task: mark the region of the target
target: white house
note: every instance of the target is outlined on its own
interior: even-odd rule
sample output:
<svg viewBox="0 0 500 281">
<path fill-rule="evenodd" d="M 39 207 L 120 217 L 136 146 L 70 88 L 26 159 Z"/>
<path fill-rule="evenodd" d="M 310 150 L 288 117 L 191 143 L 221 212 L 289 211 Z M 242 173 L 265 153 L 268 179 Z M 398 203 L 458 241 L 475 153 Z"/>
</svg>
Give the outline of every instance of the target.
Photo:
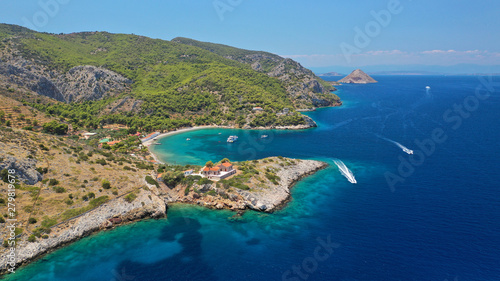
<svg viewBox="0 0 500 281">
<path fill-rule="evenodd" d="M 212 167 L 206 167 L 206 166 L 202 169 L 201 176 L 212 180 L 216 180 L 217 181 L 228 177 L 235 174 L 237 172 L 233 165 L 229 162 L 225 162 Z"/>
</svg>

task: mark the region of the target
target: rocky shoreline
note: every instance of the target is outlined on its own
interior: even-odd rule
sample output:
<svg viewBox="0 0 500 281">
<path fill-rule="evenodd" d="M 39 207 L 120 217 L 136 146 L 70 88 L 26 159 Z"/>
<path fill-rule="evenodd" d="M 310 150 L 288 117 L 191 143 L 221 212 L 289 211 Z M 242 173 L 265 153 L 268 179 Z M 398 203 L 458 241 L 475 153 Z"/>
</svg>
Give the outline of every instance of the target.
<svg viewBox="0 0 500 281">
<path fill-rule="evenodd" d="M 303 178 L 329 166 L 324 162 L 312 160 L 299 160 L 300 162 L 296 165 L 285 168 L 279 171 L 276 175 L 280 178 L 279 185 L 273 186 L 269 189 L 260 190 L 252 192 L 244 191 L 239 191 L 240 194 L 245 200 L 246 207 L 258 211 L 269 212 L 273 212 L 285 206 L 291 200 L 291 190 L 294 185 Z"/>
<path fill-rule="evenodd" d="M 174 203 L 183 203 L 203 206 L 213 209 L 226 209 L 239 212 L 251 209 L 257 211 L 271 213 L 285 206 L 290 201 L 291 197 L 290 191 L 296 182 L 307 176 L 327 167 L 328 163 L 312 160 L 292 160 L 298 163 L 283 168 L 277 164 L 272 166 L 281 168 L 276 174 L 279 178 L 277 186 L 268 182 L 265 188 L 253 185 L 251 190 L 231 189 L 226 189 L 220 186 L 216 183 L 201 185 L 196 184 L 191 188 L 197 192 L 192 191 L 187 194 L 184 193 L 184 186 L 168 191 L 164 194 L 165 202 L 169 204 Z M 204 196 L 204 194 L 211 192 L 215 196 Z M 284 158 L 287 161 L 292 159 Z"/>
<path fill-rule="evenodd" d="M 0 255 L 0 274 L 5 274 L 12 267 L 17 268 L 35 260 L 48 253 L 99 231 L 112 228 L 112 227 L 148 218 L 159 218 L 166 217 L 167 211 L 167 206 L 163 200 L 149 191 L 144 190 L 140 190 L 136 199 L 129 203 L 123 197 L 114 199 L 83 215 L 75 219 L 53 227 L 48 239 L 40 239 L 35 242 L 22 241 L 16 247 L 16 254 L 15 259 L 9 258 L 8 253 L 10 252 L 5 252 Z"/>
<path fill-rule="evenodd" d="M 81 216 L 53 227 L 51 233 L 47 239 L 39 239 L 35 242 L 20 241 L 16 248 L 15 260 L 9 259 L 9 250 L 0 255 L 0 274 L 6 274 L 12 265 L 16 268 L 36 260 L 44 255 L 94 233 L 121 225 L 149 218 L 161 218 L 167 216 L 167 204 L 178 203 L 196 204 L 213 209 L 226 209 L 241 212 L 249 209 L 269 213 L 276 211 L 286 205 L 291 199 L 290 190 L 299 180 L 326 167 L 326 163 L 313 160 L 301 160 L 275 157 L 284 161 L 291 161 L 295 164 L 282 167 L 278 160 L 270 161 L 269 167 L 276 167 L 276 175 L 280 178 L 277 185 L 270 184 L 264 188 L 254 187 L 250 190 L 234 189 L 231 193 L 214 183 L 209 185 L 199 186 L 195 184 L 195 188 L 202 190 L 215 192 L 216 196 L 200 196 L 200 193 L 191 192 L 188 194 L 184 194 L 183 188 L 175 189 L 166 194 L 151 186 L 151 190 L 141 189 L 137 192 L 137 197 L 132 202 L 128 202 L 122 197 L 116 198 Z"/>
<path fill-rule="evenodd" d="M 274 129 L 279 130 L 301 130 L 306 129 L 313 128 L 317 127 L 317 123 L 311 118 L 309 116 L 303 115 L 303 117 L 306 122 L 306 124 L 291 126 L 275 126 L 257 127 L 253 127 L 247 126 L 240 128 L 234 126 L 218 125 L 210 125 L 190 127 L 180 128 L 176 130 L 163 133 L 158 136 L 152 140 L 147 141 L 143 144 L 146 146 L 149 146 L 158 140 L 169 135 L 181 133 L 194 130 L 214 128 L 234 129 L 255 130 L 270 130 Z M 298 109 L 297 112 L 312 112 L 317 110 L 318 108 L 314 107 L 312 108 L 302 109 Z M 335 107 L 342 106 L 342 101 L 338 101 L 340 102 L 328 107 Z M 325 108 L 324 106 L 320 108 Z"/>
<path fill-rule="evenodd" d="M 254 127 L 246 126 L 242 128 L 238 128 L 234 126 L 218 125 L 211 125 L 188 127 L 180 128 L 176 130 L 162 133 L 153 139 L 147 141 L 142 144 L 148 146 L 165 137 L 171 135 L 195 130 L 215 128 L 230 129 L 255 130 L 270 130 L 274 129 L 281 130 L 299 130 L 312 128 L 317 127 L 316 123 L 313 119 L 309 117 L 304 115 L 304 119 L 307 123 L 302 125 L 288 126 L 274 126 L 258 127 Z M 307 110 L 310 111 L 315 111 L 313 110 Z"/>
</svg>

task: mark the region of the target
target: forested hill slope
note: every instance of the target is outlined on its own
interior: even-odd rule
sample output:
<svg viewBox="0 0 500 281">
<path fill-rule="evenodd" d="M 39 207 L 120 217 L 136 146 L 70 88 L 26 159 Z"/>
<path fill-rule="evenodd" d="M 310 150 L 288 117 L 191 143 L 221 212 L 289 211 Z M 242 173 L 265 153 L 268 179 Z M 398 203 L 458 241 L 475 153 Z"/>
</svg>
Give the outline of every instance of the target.
<svg viewBox="0 0 500 281">
<path fill-rule="evenodd" d="M 333 97 L 337 99 L 333 101 L 330 92 L 336 90 L 332 85 L 314 74 L 311 70 L 305 68 L 297 62 L 279 56 L 268 52 L 246 50 L 224 45 L 198 41 L 186 38 L 179 37 L 172 39 L 172 41 L 188 45 L 199 47 L 229 59 L 237 61 L 251 66 L 256 71 L 264 73 L 271 77 L 275 77 L 282 81 L 287 91 L 293 98 L 297 107 L 300 108 L 309 102 L 314 106 L 328 106 L 332 103 L 338 102 L 338 97 Z"/>
<path fill-rule="evenodd" d="M 67 34 L 54 34 L 40 33 L 17 26 L 0 24 L 0 88 L 28 104 L 51 115 L 56 116 L 78 127 L 97 127 L 107 124 L 117 123 L 148 130 L 166 130 L 183 126 L 215 124 L 237 126 L 281 126 L 302 124 L 306 122 L 294 109 L 334 105 L 339 102 L 338 97 L 328 92 L 322 80 L 305 72 L 299 63 L 262 52 L 264 56 L 275 57 L 271 71 L 256 69 L 254 64 L 235 59 L 188 44 L 149 38 L 141 36 L 100 32 L 87 32 Z M 265 111 L 257 113 L 251 110 L 255 107 L 262 107 Z M 290 113 L 282 114 L 284 108 L 290 108 Z M 302 78 L 305 84 L 295 83 Z M 51 98 L 41 100 L 40 95 Z M 304 89 L 304 85 L 313 85 Z M 303 89 L 298 91 L 294 87 Z"/>
</svg>

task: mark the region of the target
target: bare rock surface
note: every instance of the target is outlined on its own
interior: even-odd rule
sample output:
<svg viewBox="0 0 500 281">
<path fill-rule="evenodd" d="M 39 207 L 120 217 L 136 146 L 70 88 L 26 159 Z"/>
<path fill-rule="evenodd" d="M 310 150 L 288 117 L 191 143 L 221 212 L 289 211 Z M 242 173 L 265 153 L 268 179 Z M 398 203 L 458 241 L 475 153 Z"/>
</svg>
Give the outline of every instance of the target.
<svg viewBox="0 0 500 281">
<path fill-rule="evenodd" d="M 21 87 L 24 87 L 41 95 L 63 102 L 94 100 L 98 100 L 121 92 L 129 89 L 132 81 L 114 72 L 101 67 L 85 65 L 73 67 L 67 73 L 61 73 L 54 70 L 50 70 L 43 66 L 31 61 L 29 61 L 15 54 L 3 54 L 0 60 L 0 79 L 6 83 L 15 84 Z"/>
<path fill-rule="evenodd" d="M 1 158 L 0 165 L 0 170 L 6 169 L 9 170 L 13 169 L 16 181 L 19 180 L 24 182 L 29 185 L 33 185 L 38 182 L 42 180 L 42 176 L 36 169 L 36 160 L 27 158 L 21 159 L 11 156 L 7 156 Z"/>
<path fill-rule="evenodd" d="M 337 82 L 344 83 L 363 84 L 373 83 L 377 83 L 378 82 L 361 70 L 360 69 L 356 69 L 350 74 Z"/>
</svg>

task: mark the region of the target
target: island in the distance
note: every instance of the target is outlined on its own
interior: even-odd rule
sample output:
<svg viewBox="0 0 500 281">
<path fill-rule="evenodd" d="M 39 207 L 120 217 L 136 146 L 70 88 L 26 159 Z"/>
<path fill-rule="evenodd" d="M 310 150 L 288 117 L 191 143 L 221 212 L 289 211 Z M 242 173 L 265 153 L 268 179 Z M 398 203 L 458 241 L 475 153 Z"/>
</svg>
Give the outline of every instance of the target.
<svg viewBox="0 0 500 281">
<path fill-rule="evenodd" d="M 337 82 L 341 83 L 345 83 L 360 84 L 377 83 L 379 81 L 377 81 L 368 75 L 360 69 L 356 69 L 350 74 Z"/>
<path fill-rule="evenodd" d="M 320 74 L 317 76 L 324 77 L 332 77 L 339 76 L 343 76 L 345 75 L 337 72 L 329 72 L 327 73 Z"/>
</svg>

